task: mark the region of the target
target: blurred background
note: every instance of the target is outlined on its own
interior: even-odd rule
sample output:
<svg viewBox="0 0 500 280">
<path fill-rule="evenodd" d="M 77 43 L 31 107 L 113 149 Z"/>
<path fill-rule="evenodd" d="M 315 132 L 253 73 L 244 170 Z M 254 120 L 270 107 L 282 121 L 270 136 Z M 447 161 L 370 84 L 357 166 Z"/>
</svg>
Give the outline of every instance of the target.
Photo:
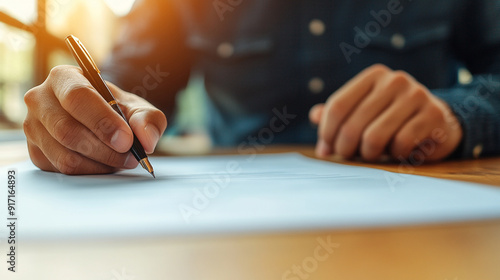
<svg viewBox="0 0 500 280">
<path fill-rule="evenodd" d="M 64 42 L 64 38 L 70 34 L 79 37 L 92 54 L 95 61 L 100 64 L 110 51 L 117 32 L 116 31 L 122 17 L 128 14 L 133 5 L 135 0 L 0 0 L 0 141 L 18 140 L 25 139 L 22 130 L 22 123 L 26 115 L 26 110 L 23 99 L 25 92 L 44 81 L 52 67 L 63 64 L 69 64 L 76 65 Z M 195 80 L 187 90 L 179 95 L 178 99 L 179 107 L 176 119 L 175 126 L 169 121 L 169 134 L 181 134 L 186 131 L 195 131 L 203 125 L 201 120 L 203 111 L 196 101 L 203 87 L 201 81 Z"/>
<path fill-rule="evenodd" d="M 98 64 L 110 50 L 113 39 L 114 31 L 119 21 L 120 17 L 128 13 L 133 4 L 134 0 L 6 0 L 0 0 L 0 120 L 2 128 L 18 128 L 24 119 L 26 112 L 23 100 L 24 93 L 35 85 L 42 83 L 53 66 L 61 64 L 75 64 L 63 40 L 69 34 L 73 34 L 82 39 L 91 51 Z"/>
</svg>

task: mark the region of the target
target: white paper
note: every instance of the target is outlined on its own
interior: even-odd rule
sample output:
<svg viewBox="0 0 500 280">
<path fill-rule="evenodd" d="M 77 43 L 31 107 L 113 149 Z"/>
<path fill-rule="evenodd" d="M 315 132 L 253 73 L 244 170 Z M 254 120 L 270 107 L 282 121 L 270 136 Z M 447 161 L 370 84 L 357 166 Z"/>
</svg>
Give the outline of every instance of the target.
<svg viewBox="0 0 500 280">
<path fill-rule="evenodd" d="M 297 154 L 280 154 L 276 155 L 242 156 L 176 157 L 151 158 L 158 178 L 152 179 L 147 172 L 139 168 L 112 175 L 88 176 L 70 176 L 40 171 L 29 162 L 13 166 L 18 172 L 17 212 L 19 219 L 18 236 L 23 239 L 102 238 L 219 233 L 235 233 L 314 230 L 436 223 L 494 218 L 500 218 L 500 188 L 417 176 L 392 173 L 380 170 L 336 164 L 307 158 Z M 1 201 L 6 201 L 6 186 L 0 193 Z M 3 168 L 1 178 L 6 183 L 7 168 Z M 0 202 L 4 218 L 7 214 L 5 204 Z"/>
</svg>

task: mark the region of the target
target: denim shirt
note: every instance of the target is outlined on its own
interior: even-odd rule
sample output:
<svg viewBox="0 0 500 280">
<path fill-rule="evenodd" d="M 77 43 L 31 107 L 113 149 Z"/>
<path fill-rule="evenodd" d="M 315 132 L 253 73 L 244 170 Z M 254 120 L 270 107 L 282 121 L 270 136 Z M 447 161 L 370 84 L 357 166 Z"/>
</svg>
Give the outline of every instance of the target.
<svg viewBox="0 0 500 280">
<path fill-rule="evenodd" d="M 204 101 L 208 109 L 207 127 L 215 144 L 227 146 L 232 145 L 245 149 L 272 143 L 315 143 L 318 130 L 308 121 L 308 112 L 313 105 L 323 102 L 341 86 L 365 68 L 377 63 L 408 72 L 450 106 L 462 125 L 464 137 L 455 155 L 463 157 L 500 154 L 500 1 L 492 0 L 376 0 L 364 1 L 336 0 L 209 0 L 139 0 L 125 21 L 124 29 L 105 67 L 106 77 L 126 90 L 140 94 L 168 113 L 172 108 L 159 102 L 173 103 L 172 96 L 186 85 L 190 72 L 195 69 L 203 74 L 207 97 Z M 163 82 L 137 88 L 145 84 L 153 69 L 169 74 Z M 467 68 L 473 78 L 459 82 L 458 73 L 460 68 Z"/>
</svg>

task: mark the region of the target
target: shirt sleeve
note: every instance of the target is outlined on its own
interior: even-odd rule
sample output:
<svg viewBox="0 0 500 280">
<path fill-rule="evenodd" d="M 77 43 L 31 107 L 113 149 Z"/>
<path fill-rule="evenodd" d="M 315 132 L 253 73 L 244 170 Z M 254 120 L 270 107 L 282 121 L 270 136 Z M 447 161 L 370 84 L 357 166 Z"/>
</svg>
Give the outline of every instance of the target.
<svg viewBox="0 0 500 280">
<path fill-rule="evenodd" d="M 464 132 L 462 142 L 454 155 L 464 158 L 476 158 L 482 155 L 500 155 L 500 19 L 500 1 L 494 0 L 482 0 L 480 1 L 468 1 L 457 14 L 452 43 L 452 55 L 456 56 L 472 74 L 472 81 L 467 84 L 460 84 L 448 89 L 433 90 L 433 93 L 448 103 L 460 122 Z"/>
<path fill-rule="evenodd" d="M 104 79 L 114 83 L 122 89 L 136 94 L 144 98 L 163 111 L 167 116 L 171 116 L 175 101 L 175 96 L 178 91 L 186 86 L 190 73 L 192 62 L 191 54 L 185 44 L 185 34 L 179 14 L 171 0 L 138 0 L 131 11 L 122 21 L 117 39 L 112 52 L 102 67 Z"/>
</svg>

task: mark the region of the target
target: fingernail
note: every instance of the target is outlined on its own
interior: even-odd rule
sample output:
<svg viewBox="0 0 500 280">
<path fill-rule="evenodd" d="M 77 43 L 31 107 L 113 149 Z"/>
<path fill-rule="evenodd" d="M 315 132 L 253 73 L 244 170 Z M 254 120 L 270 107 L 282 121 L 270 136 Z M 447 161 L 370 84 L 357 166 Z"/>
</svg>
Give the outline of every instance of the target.
<svg viewBox="0 0 500 280">
<path fill-rule="evenodd" d="M 133 169 L 137 167 L 138 163 L 138 162 L 135 158 L 131 153 L 129 153 L 126 160 L 124 164 L 124 167 L 127 169 Z"/>
<path fill-rule="evenodd" d="M 327 143 L 323 140 L 319 140 L 316 147 L 316 155 L 319 157 L 323 157 L 327 156 L 331 154 L 331 149 Z"/>
<path fill-rule="evenodd" d="M 130 148 L 128 139 L 129 137 L 128 133 L 122 130 L 117 130 L 114 134 L 111 139 L 111 145 L 116 151 L 120 152 L 124 152 L 128 150 Z"/>
<path fill-rule="evenodd" d="M 153 150 L 155 149 L 154 148 L 157 144 L 160 138 L 160 134 L 158 130 L 154 125 L 149 125 L 149 124 L 145 126 L 145 131 L 147 135 L 149 140 L 153 145 L 152 144 Z M 153 151 L 149 151 L 149 152 L 153 152 Z"/>
</svg>

